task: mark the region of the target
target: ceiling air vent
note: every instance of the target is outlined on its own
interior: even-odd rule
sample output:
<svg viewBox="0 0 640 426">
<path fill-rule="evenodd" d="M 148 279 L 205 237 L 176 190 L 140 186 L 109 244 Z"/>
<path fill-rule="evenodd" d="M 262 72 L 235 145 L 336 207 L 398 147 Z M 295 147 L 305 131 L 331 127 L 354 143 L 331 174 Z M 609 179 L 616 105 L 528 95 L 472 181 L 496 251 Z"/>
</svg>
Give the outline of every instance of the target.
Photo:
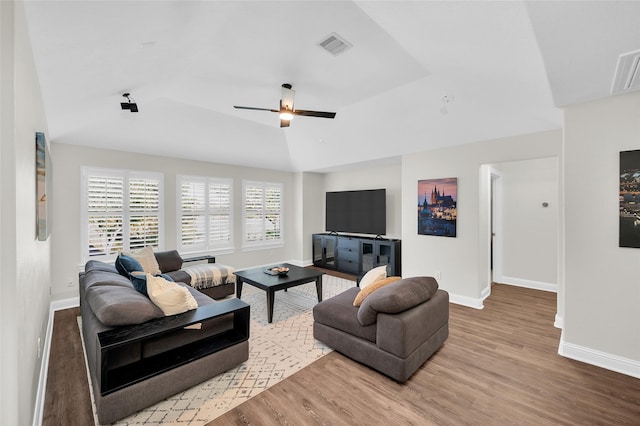
<svg viewBox="0 0 640 426">
<path fill-rule="evenodd" d="M 611 91 L 611 95 L 620 94 L 636 90 L 640 90 L 640 50 L 620 55 L 617 66 Z"/>
<path fill-rule="evenodd" d="M 332 33 L 319 43 L 319 46 L 323 48 L 330 53 L 334 55 L 338 55 L 353 46 L 342 38 L 336 34 Z"/>
</svg>

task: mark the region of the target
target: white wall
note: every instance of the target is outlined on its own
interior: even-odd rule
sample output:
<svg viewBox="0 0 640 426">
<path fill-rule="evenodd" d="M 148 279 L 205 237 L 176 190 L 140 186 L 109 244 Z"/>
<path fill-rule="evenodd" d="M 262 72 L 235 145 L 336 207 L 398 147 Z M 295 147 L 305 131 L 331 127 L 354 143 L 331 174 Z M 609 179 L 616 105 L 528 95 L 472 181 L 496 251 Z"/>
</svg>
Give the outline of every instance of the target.
<svg viewBox="0 0 640 426">
<path fill-rule="evenodd" d="M 24 425 L 31 424 L 42 360 L 39 354 L 38 339 L 44 342 L 49 311 L 50 241 L 39 242 L 36 236 L 35 131 L 47 132 L 47 128 L 38 80 L 36 73 L 29 36 L 27 30 L 22 2 L 0 2 L 0 30 L 1 48 L 0 85 L 1 95 L 0 108 L 2 145 L 0 151 L 2 182 L 0 196 L 1 204 L 0 229 L 1 313 L 2 333 L 0 337 L 2 344 L 0 363 L 2 393 L 0 399 L 0 425 Z"/>
<path fill-rule="evenodd" d="M 547 158 L 492 164 L 493 168 L 500 171 L 501 193 L 501 235 L 497 235 L 502 245 L 502 260 L 495 260 L 501 264 L 501 276 L 494 275 L 494 281 L 504 283 L 552 291 L 557 291 L 558 257 L 559 188 L 558 171 L 558 157 Z M 548 203 L 547 207 L 541 206 L 544 202 Z"/>
<path fill-rule="evenodd" d="M 558 130 L 476 143 L 406 155 L 402 158 L 402 264 L 403 276 L 434 275 L 441 273 L 440 286 L 450 292 L 451 301 L 479 308 L 489 286 L 489 193 L 490 177 L 481 173 L 481 166 L 495 163 L 547 157 L 559 157 L 561 153 L 562 132 Z M 417 235 L 417 180 L 458 177 L 458 197 L 457 238 Z"/>
<path fill-rule="evenodd" d="M 86 166 L 162 172 L 164 176 L 165 200 L 164 208 L 165 228 L 165 240 L 164 249 L 175 249 L 177 238 L 176 215 L 176 175 L 181 174 L 234 178 L 234 241 L 236 249 L 234 253 L 216 255 L 217 262 L 227 264 L 237 269 L 284 261 L 302 262 L 299 251 L 302 228 L 298 218 L 301 210 L 295 206 L 302 202 L 300 184 L 292 173 L 194 161 L 81 147 L 57 142 L 52 144 L 52 156 L 56 166 L 56 172 L 53 184 L 53 215 L 55 219 L 54 233 L 66 236 L 54 241 L 52 256 L 52 292 L 54 300 L 78 296 L 78 270 L 82 265 L 80 248 L 81 180 L 81 167 Z M 247 251 L 241 249 L 242 233 L 241 212 L 243 179 L 284 183 L 284 228 L 285 246 L 281 248 Z"/>
<path fill-rule="evenodd" d="M 640 377 L 640 249 L 618 247 L 619 205 L 619 151 L 640 149 L 640 92 L 570 107 L 565 110 L 565 152 L 564 161 L 565 203 L 565 314 L 561 350 L 562 354 Z"/>
<path fill-rule="evenodd" d="M 401 198 L 402 194 L 401 181 L 401 163 L 396 164 L 389 164 L 379 165 L 372 167 L 359 167 L 349 171 L 332 172 L 326 174 L 324 184 L 325 184 L 324 191 L 346 191 L 351 190 L 386 189 L 386 198 L 387 238 L 401 238 L 402 234 L 401 212 L 402 208 Z M 322 203 L 322 218 L 314 232 L 325 232 L 325 195 L 323 191 L 321 197 Z"/>
<path fill-rule="evenodd" d="M 312 252 L 312 234 L 317 233 L 319 229 L 324 229 L 325 203 L 325 188 L 324 190 L 325 175 L 317 173 L 308 173 L 303 173 L 303 191 L 302 216 L 303 220 L 302 237 L 302 257 L 305 265 L 310 265 L 313 263 Z"/>
</svg>

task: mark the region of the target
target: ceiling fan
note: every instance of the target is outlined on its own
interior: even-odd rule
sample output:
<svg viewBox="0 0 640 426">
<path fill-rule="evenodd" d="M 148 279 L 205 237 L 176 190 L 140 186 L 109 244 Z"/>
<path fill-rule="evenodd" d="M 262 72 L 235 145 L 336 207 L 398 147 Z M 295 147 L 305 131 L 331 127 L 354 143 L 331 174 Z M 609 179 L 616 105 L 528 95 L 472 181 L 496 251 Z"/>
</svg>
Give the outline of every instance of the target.
<svg viewBox="0 0 640 426">
<path fill-rule="evenodd" d="M 233 107 L 237 109 L 241 109 L 267 111 L 279 113 L 280 121 L 280 127 L 290 127 L 290 122 L 295 115 L 304 116 L 326 118 L 333 119 L 337 113 L 333 112 L 314 111 L 294 109 L 293 104 L 295 93 L 291 84 L 286 83 L 282 85 L 282 98 L 280 101 L 280 108 L 278 109 L 261 108 L 257 107 L 235 106 Z"/>
</svg>

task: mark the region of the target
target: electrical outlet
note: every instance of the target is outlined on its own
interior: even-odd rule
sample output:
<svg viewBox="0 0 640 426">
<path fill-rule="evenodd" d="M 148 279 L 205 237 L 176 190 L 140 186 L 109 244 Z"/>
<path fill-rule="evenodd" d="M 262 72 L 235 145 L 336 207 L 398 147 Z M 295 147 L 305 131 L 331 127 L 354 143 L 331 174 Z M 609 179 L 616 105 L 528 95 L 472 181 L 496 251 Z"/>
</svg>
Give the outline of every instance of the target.
<svg viewBox="0 0 640 426">
<path fill-rule="evenodd" d="M 68 288 L 70 288 L 74 286 L 74 284 L 72 280 L 68 280 L 67 285 Z"/>
<path fill-rule="evenodd" d="M 437 280 L 441 280 L 442 276 L 440 271 L 436 271 L 435 274 L 435 279 Z"/>
</svg>

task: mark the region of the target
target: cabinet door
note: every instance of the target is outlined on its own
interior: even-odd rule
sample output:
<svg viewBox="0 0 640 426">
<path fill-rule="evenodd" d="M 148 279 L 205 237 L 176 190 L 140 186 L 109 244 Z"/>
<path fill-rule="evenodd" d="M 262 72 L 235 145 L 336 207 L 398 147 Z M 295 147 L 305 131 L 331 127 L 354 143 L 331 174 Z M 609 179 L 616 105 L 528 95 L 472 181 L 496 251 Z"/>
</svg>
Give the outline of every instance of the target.
<svg viewBox="0 0 640 426">
<path fill-rule="evenodd" d="M 398 241 L 376 241 L 375 252 L 375 266 L 387 265 L 387 276 L 399 275 L 401 274 L 400 267 L 400 247 Z"/>
<path fill-rule="evenodd" d="M 324 263 L 323 257 L 324 239 L 322 236 L 318 236 L 314 235 L 312 238 L 313 242 L 313 248 L 312 252 L 314 265 L 320 265 Z"/>
<path fill-rule="evenodd" d="M 362 240 L 360 248 L 361 255 L 361 259 L 362 271 L 365 272 L 373 269 L 376 263 L 375 256 L 374 251 L 375 253 L 375 245 L 373 241 Z"/>
<path fill-rule="evenodd" d="M 337 238 L 333 236 L 324 236 L 324 263 L 326 266 L 335 267 L 336 265 L 336 258 Z"/>
</svg>

